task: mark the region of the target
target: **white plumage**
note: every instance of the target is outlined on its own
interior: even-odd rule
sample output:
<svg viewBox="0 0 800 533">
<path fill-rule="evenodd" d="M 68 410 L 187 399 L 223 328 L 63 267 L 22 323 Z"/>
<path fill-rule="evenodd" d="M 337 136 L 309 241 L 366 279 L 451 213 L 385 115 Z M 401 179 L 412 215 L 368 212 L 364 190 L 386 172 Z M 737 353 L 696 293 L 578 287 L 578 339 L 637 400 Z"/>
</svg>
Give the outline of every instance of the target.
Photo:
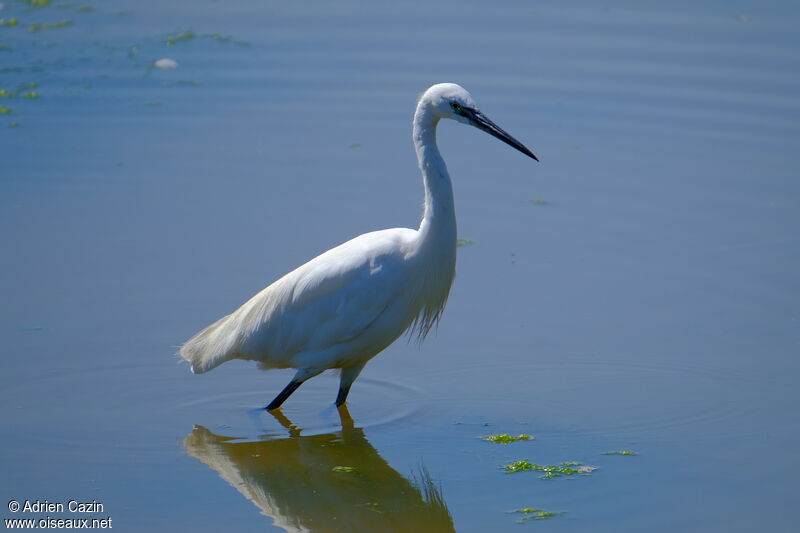
<svg viewBox="0 0 800 533">
<path fill-rule="evenodd" d="M 451 182 L 445 165 L 436 145 L 436 127 L 440 119 L 449 118 L 481 128 L 535 159 L 530 151 L 484 116 L 464 89 L 454 84 L 437 84 L 428 89 L 419 100 L 413 121 L 413 137 L 425 189 L 424 214 L 418 230 L 395 228 L 363 234 L 324 253 L 287 274 L 257 294 L 232 313 L 201 331 L 182 346 L 178 354 L 190 363 L 193 373 L 206 372 L 231 359 L 258 360 L 262 369 L 297 368 L 297 373 L 289 384 L 266 408 L 275 410 L 303 382 L 327 369 L 341 369 L 341 381 L 336 405 L 344 404 L 351 385 L 367 362 L 409 329 L 423 338 L 438 320 L 445 305 L 455 273 L 456 247 L 456 223 Z"/>
</svg>

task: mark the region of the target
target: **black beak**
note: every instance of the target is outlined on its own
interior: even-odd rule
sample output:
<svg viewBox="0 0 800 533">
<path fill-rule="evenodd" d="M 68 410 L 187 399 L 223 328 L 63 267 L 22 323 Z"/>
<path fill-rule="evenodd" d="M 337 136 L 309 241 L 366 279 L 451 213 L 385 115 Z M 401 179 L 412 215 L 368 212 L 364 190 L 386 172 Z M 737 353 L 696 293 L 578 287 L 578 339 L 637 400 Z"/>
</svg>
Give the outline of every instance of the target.
<svg viewBox="0 0 800 533">
<path fill-rule="evenodd" d="M 461 114 L 470 120 L 471 124 L 497 138 L 521 152 L 537 161 L 540 161 L 530 150 L 480 112 L 481 111 L 463 108 Z"/>
</svg>

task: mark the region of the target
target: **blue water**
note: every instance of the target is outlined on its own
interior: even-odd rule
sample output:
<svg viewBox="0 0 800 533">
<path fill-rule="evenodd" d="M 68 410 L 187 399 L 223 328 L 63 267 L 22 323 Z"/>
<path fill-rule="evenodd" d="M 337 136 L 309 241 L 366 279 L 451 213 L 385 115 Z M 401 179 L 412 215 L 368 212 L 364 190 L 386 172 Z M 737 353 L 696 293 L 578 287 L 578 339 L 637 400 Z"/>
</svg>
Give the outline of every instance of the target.
<svg viewBox="0 0 800 533">
<path fill-rule="evenodd" d="M 0 101 L 0 196 L 0 320 L 4 349 L 0 362 L 1 501 L 95 499 L 120 531 L 312 530 L 517 531 L 792 531 L 800 438 L 797 354 L 800 350 L 800 270 L 798 152 L 800 148 L 800 9 L 792 2 L 569 3 L 406 2 L 389 6 L 358 2 L 275 4 L 256 2 L 84 0 L 38 7 L 7 0 L 0 19 L 18 22 L 0 29 Z M 286 272 L 324 250 L 365 231 L 418 224 L 422 191 L 409 135 L 416 95 L 440 81 L 458 82 L 471 92 L 486 114 L 541 156 L 539 165 L 476 130 L 443 123 L 438 139 L 455 184 L 460 236 L 474 242 L 459 249 L 457 278 L 439 331 L 421 346 L 400 340 L 369 364 L 350 394 L 350 426 L 330 408 L 338 387 L 335 376 L 315 377 L 286 402 L 283 421 L 259 411 L 291 377 L 291 372 L 258 372 L 254 365 L 236 361 L 197 377 L 174 359 L 175 346 Z M 546 465 L 575 460 L 599 468 L 590 475 L 542 481 L 536 472 L 504 474 L 500 466 L 519 459 Z M 520 525 L 508 511 L 527 506 L 566 514 Z M 533 440 L 500 446 L 477 438 L 492 433 L 532 434 Z M 445 507 L 425 489 L 426 470 Z M 174 70 L 153 67 L 163 57 L 178 62 Z M 31 23 L 73 23 L 31 32 Z M 44 516 L 9 512 L 3 503 L 2 518 Z M 613 450 L 636 450 L 637 456 L 602 455 Z M 353 466 L 354 472 L 332 472 L 332 466 Z"/>
</svg>

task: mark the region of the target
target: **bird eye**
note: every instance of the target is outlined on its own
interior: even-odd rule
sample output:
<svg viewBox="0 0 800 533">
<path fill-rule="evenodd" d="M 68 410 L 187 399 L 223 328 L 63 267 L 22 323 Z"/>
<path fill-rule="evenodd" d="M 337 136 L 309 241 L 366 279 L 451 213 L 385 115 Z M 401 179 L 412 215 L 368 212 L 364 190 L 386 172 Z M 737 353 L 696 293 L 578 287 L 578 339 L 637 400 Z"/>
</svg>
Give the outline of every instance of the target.
<svg viewBox="0 0 800 533">
<path fill-rule="evenodd" d="M 452 109 L 456 112 L 460 112 L 462 108 L 462 106 L 457 102 L 453 102 L 451 105 Z"/>
</svg>

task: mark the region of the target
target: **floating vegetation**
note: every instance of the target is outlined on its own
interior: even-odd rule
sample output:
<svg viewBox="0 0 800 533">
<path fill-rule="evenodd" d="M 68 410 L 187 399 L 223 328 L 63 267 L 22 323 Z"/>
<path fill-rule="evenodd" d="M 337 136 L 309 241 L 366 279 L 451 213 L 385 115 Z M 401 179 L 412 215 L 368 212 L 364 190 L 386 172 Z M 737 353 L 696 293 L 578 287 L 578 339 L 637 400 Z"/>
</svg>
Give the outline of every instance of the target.
<svg viewBox="0 0 800 533">
<path fill-rule="evenodd" d="M 175 35 L 166 37 L 165 41 L 169 46 L 184 41 L 186 41 L 197 38 L 209 38 L 217 42 L 224 43 L 230 43 L 243 46 L 250 46 L 250 43 L 246 41 L 236 40 L 229 36 L 223 35 L 219 33 L 203 34 L 198 34 L 193 31 L 188 31 Z"/>
<path fill-rule="evenodd" d="M 533 203 L 537 205 L 546 205 L 549 203 L 545 200 L 540 198 L 536 198 L 532 200 L 532 204 Z"/>
<path fill-rule="evenodd" d="M 524 471 L 535 471 L 544 472 L 540 479 L 553 479 L 563 476 L 570 476 L 578 474 L 589 474 L 598 468 L 591 466 L 585 466 L 581 463 L 572 461 L 563 463 L 556 465 L 540 465 L 523 460 L 519 460 L 509 464 L 504 467 L 505 473 L 514 473 Z"/>
<path fill-rule="evenodd" d="M 639 455 L 638 453 L 634 451 L 625 450 L 621 450 L 619 451 L 611 451 L 603 452 L 603 455 L 615 455 L 630 456 L 634 456 Z"/>
<path fill-rule="evenodd" d="M 189 40 L 195 38 L 196 34 L 192 31 L 188 31 L 171 37 L 167 37 L 165 41 L 168 45 L 172 45 L 180 42 Z"/>
<path fill-rule="evenodd" d="M 33 7 L 43 7 L 49 5 L 51 2 L 51 0 L 22 0 L 23 2 L 24 3 Z"/>
<path fill-rule="evenodd" d="M 350 149 L 358 148 L 362 147 L 362 144 L 357 142 L 354 142 L 349 145 L 349 148 L 352 148 Z"/>
<path fill-rule="evenodd" d="M 23 97 L 28 98 L 38 98 L 40 94 L 36 91 L 31 90 L 36 89 L 39 85 L 36 83 L 26 83 L 28 84 L 23 84 L 17 87 L 15 90 L 11 91 L 4 89 L 0 89 L 0 98 L 14 98 L 22 94 Z"/>
<path fill-rule="evenodd" d="M 20 124 L 17 122 L 10 122 L 8 125 L 8 127 L 14 128 L 19 127 Z"/>
<path fill-rule="evenodd" d="M 496 435 L 492 435 L 481 437 L 481 439 L 491 442 L 497 443 L 506 444 L 517 441 L 525 441 L 535 439 L 531 436 L 526 434 L 521 434 L 516 437 L 508 434 L 498 434 Z"/>
<path fill-rule="evenodd" d="M 4 45 L 0 44 L 0 51 L 11 51 L 12 49 L 12 48 L 6 45 Z"/>
<path fill-rule="evenodd" d="M 470 245 L 474 243 L 474 241 L 470 239 L 464 238 L 458 238 L 456 241 L 456 246 L 459 247 Z"/>
<path fill-rule="evenodd" d="M 218 33 L 214 33 L 207 36 L 216 41 L 226 43 L 230 43 L 242 46 L 250 46 L 250 42 L 240 40 L 236 40 L 228 36 L 223 35 Z"/>
<path fill-rule="evenodd" d="M 334 466 L 332 469 L 333 472 L 342 473 L 353 473 L 357 471 L 355 467 L 347 466 Z"/>
<path fill-rule="evenodd" d="M 82 12 L 90 12 L 94 10 L 94 8 L 90 6 L 81 6 L 77 8 L 77 11 Z"/>
<path fill-rule="evenodd" d="M 12 109 L 5 106 L 0 106 L 0 114 L 9 114 L 13 113 L 13 110 Z"/>
<path fill-rule="evenodd" d="M 10 27 L 17 26 L 19 21 L 15 18 L 8 19 L 8 20 L 0 18 L 0 27 Z"/>
<path fill-rule="evenodd" d="M 519 523 L 523 523 L 532 520 L 544 520 L 556 517 L 565 514 L 567 511 L 548 511 L 541 509 L 527 507 L 510 511 L 506 511 L 507 514 L 521 514 L 525 515 L 516 521 Z"/>
<path fill-rule="evenodd" d="M 34 23 L 26 25 L 29 32 L 34 33 L 42 30 L 59 29 L 64 27 L 73 25 L 75 23 L 73 21 L 66 19 L 53 23 Z"/>
</svg>

